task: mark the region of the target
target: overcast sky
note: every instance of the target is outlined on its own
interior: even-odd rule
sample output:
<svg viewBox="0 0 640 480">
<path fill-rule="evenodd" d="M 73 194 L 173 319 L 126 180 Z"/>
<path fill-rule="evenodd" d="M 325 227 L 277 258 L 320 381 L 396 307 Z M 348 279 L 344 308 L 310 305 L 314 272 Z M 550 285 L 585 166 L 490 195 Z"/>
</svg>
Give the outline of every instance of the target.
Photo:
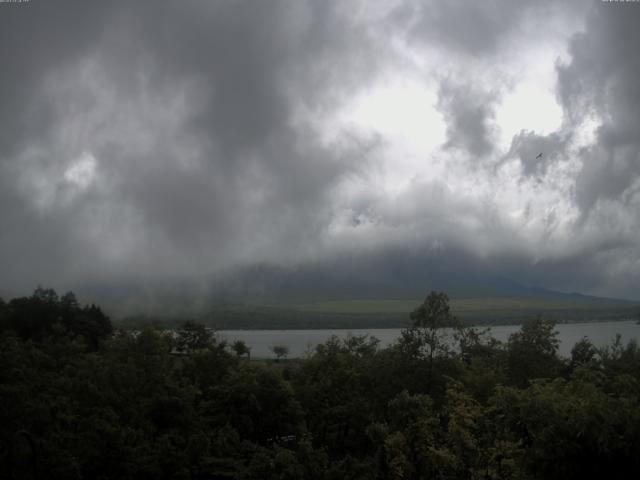
<svg viewBox="0 0 640 480">
<path fill-rule="evenodd" d="M 206 276 L 253 264 L 297 265 L 327 261 L 354 253 L 372 255 L 389 248 L 434 258 L 451 252 L 504 269 L 503 274 L 518 281 L 564 290 L 640 299 L 640 4 L 593 1 L 333 1 L 32 1 L 0 4 L 0 292 L 33 287 L 39 283 L 64 288 L 93 284 Z"/>
</svg>

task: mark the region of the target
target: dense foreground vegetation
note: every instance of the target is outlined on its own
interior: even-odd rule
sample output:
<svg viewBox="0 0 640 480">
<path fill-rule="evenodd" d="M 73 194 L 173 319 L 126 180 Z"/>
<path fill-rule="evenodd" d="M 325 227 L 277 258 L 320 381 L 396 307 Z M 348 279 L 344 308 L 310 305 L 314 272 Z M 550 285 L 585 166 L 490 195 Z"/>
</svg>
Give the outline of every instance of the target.
<svg viewBox="0 0 640 480">
<path fill-rule="evenodd" d="M 301 361 L 251 361 L 244 346 L 221 343 L 203 326 L 189 322 L 175 333 L 150 328 L 139 331 L 114 330 L 98 307 L 80 307 L 72 294 L 59 297 L 53 291 L 39 289 L 32 296 L 0 304 L 0 478 L 100 479 L 155 478 L 216 479 L 407 479 L 452 478 L 495 479 L 626 477 L 640 476 L 640 351 L 634 342 L 597 349 L 585 339 L 575 346 L 569 359 L 558 358 L 553 323 L 539 318 L 529 321 L 503 345 L 477 330 L 457 326 L 453 339 L 444 338 L 456 323 L 449 311 L 447 295 L 432 293 L 410 316 L 412 326 L 404 331 L 397 343 L 383 350 L 372 337 L 332 338 Z"/>
</svg>

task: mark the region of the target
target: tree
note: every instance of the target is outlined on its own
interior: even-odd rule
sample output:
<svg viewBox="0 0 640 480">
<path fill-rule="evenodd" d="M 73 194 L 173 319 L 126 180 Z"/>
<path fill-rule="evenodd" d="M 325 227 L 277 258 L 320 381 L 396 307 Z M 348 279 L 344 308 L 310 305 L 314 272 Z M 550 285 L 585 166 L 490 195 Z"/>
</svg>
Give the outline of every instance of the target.
<svg viewBox="0 0 640 480">
<path fill-rule="evenodd" d="M 507 355 L 508 373 L 511 382 L 520 386 L 525 386 L 530 379 L 541 378 L 552 378 L 557 375 L 562 365 L 561 361 L 557 355 L 559 341 L 556 337 L 558 333 L 555 329 L 555 321 L 543 319 L 539 317 L 526 321 L 518 332 L 511 334 L 508 340 L 508 351 Z"/>
<path fill-rule="evenodd" d="M 81 335 L 85 340 L 90 348 L 97 349 L 99 342 L 103 340 L 113 332 L 112 325 L 109 319 L 102 311 L 99 307 L 93 304 L 80 309 L 76 304 L 71 303 L 70 309 L 63 318 L 63 325 L 71 332 L 76 335 Z M 63 312 L 65 307 L 63 305 Z"/>
<path fill-rule="evenodd" d="M 57 294 L 54 289 L 49 288 L 45 288 L 39 285 L 34 291 L 32 297 L 34 299 L 42 302 L 48 304 L 53 305 L 57 304 L 59 299 Z"/>
<path fill-rule="evenodd" d="M 9 327 L 9 312 L 7 306 L 7 305 L 1 297 L 0 299 L 0 332 L 7 330 Z"/>
<path fill-rule="evenodd" d="M 188 353 L 206 348 L 210 346 L 215 342 L 214 333 L 203 324 L 193 321 L 186 321 L 178 331 L 176 340 L 175 341 L 175 346 L 178 351 Z"/>
<path fill-rule="evenodd" d="M 283 345 L 275 345 L 271 347 L 270 348 L 270 349 L 274 354 L 276 357 L 276 361 L 278 361 L 282 358 L 286 358 L 289 353 L 289 349 L 287 346 Z"/>
<path fill-rule="evenodd" d="M 445 293 L 432 291 L 420 306 L 411 313 L 412 327 L 402 333 L 403 339 L 413 351 L 415 355 L 427 357 L 428 365 L 428 383 L 432 382 L 434 358 L 438 355 L 449 353 L 450 345 L 447 334 L 443 329 L 456 327 L 459 323 L 450 311 L 449 298 Z"/>
<path fill-rule="evenodd" d="M 249 360 L 250 358 L 250 354 L 251 348 L 247 346 L 247 345 L 244 341 L 240 340 L 237 340 L 232 343 L 231 347 L 238 357 L 245 355 L 246 355 Z"/>
<path fill-rule="evenodd" d="M 349 333 L 347 337 L 343 342 L 344 346 L 348 352 L 357 356 L 358 357 L 371 357 L 376 353 L 380 340 L 375 337 L 368 334 L 362 335 L 354 335 Z"/>
<path fill-rule="evenodd" d="M 230 369 L 225 377 L 220 379 L 211 391 L 208 413 L 222 425 L 228 423 L 240 434 L 241 438 L 262 444 L 284 441 L 284 438 L 294 434 L 297 438 L 302 431 L 302 410 L 289 383 L 283 379 L 280 369 L 270 368 L 267 364 L 252 362 L 242 362 L 236 368 Z"/>
<path fill-rule="evenodd" d="M 403 391 L 390 402 L 388 407 L 389 417 L 389 434 L 385 440 L 385 453 L 390 478 L 456 478 L 444 473 L 451 456 L 444 446 L 444 435 L 437 412 L 435 411 L 432 399 L 427 395 L 413 394 Z"/>
<path fill-rule="evenodd" d="M 43 341 L 48 337 L 64 335 L 72 337 L 82 337 L 90 349 L 96 350 L 100 342 L 109 336 L 112 332 L 112 325 L 108 316 L 104 314 L 100 308 L 95 305 L 81 307 L 72 291 L 59 298 L 54 290 L 38 287 L 30 297 L 13 298 L 5 308 L 0 308 L 0 328 L 11 330 L 23 338 L 38 341 Z"/>
<path fill-rule="evenodd" d="M 587 364 L 593 360 L 597 354 L 597 350 L 589 339 L 585 336 L 579 341 L 575 344 L 571 351 L 571 366 L 575 368 L 579 365 Z"/>
</svg>

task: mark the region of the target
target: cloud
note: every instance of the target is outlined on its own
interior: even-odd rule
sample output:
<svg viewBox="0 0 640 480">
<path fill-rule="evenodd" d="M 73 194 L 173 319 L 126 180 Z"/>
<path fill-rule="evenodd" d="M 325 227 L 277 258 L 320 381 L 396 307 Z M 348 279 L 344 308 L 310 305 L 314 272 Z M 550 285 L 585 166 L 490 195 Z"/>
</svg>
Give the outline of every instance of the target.
<svg viewBox="0 0 640 480">
<path fill-rule="evenodd" d="M 444 114 L 447 124 L 447 141 L 444 148 L 461 148 L 474 157 L 483 157 L 493 152 L 494 142 L 491 121 L 494 115 L 493 111 L 495 100 L 490 92 L 483 92 L 469 85 L 455 85 L 451 82 L 443 82 L 440 89 L 438 104 L 439 108 Z"/>
<path fill-rule="evenodd" d="M 575 176 L 575 202 L 581 213 L 581 232 L 607 239 L 604 245 L 609 246 L 591 251 L 591 261 L 600 265 L 606 279 L 602 282 L 608 292 L 622 291 L 631 296 L 638 296 L 630 279 L 640 275 L 639 255 L 640 219 L 638 211 L 640 176 L 640 88 L 636 80 L 640 72 L 640 62 L 632 47 L 640 38 L 635 26 L 640 16 L 640 10 L 625 4 L 614 4 L 595 2 L 590 10 L 584 31 L 575 35 L 571 40 L 569 50 L 571 60 L 558 66 L 558 94 L 565 109 L 566 123 L 576 132 L 586 129 L 593 129 L 592 139 L 576 153 L 580 163 Z"/>
<path fill-rule="evenodd" d="M 97 281 L 109 275 L 140 276 L 201 274 L 234 263 L 271 255 L 277 260 L 282 248 L 294 257 L 322 226 L 329 188 L 343 176 L 362 167 L 358 150 L 369 148 L 370 141 L 347 134 L 324 146 L 314 126 L 299 117 L 299 109 L 318 110 L 335 101 L 335 76 L 340 73 L 340 95 L 346 95 L 357 81 L 364 86 L 375 62 L 367 36 L 341 5 L 292 2 L 215 2 L 112 3 L 108 9 L 88 7 L 85 1 L 72 5 L 75 29 L 60 8 L 34 2 L 33 6 L 10 12 L 15 18 L 5 18 L 3 63 L 15 65 L 4 79 L 2 121 L 2 158 L 5 216 L 9 229 L 0 239 L 2 251 L 14 274 L 3 283 L 92 279 Z M 40 266 L 48 263 L 66 266 L 53 275 Z M 10 260 L 29 256 L 34 259 L 32 266 Z M 78 260 L 69 266 L 67 248 Z"/>
<path fill-rule="evenodd" d="M 639 62 L 633 50 L 637 12 L 632 5 L 529 3 L 522 6 L 509 2 L 306 2 L 277 0 L 266 2 L 70 2 L 63 6 L 35 1 L 0 12 L 0 61 L 7 67 L 0 79 L 0 231 L 1 289 L 28 288 L 38 283 L 68 286 L 199 278 L 265 263 L 291 267 L 306 263 L 329 265 L 349 254 L 373 256 L 391 249 L 414 256 L 464 256 L 481 269 L 490 264 L 524 280 L 570 290 L 573 283 L 594 292 L 639 296 L 617 278 L 640 278 L 640 267 L 627 259 L 638 256 L 639 149 Z M 529 91 L 551 103 L 537 110 L 535 122 L 518 118 L 520 105 L 527 106 Z M 555 88 L 564 118 L 559 119 L 549 92 Z M 345 113 L 355 101 L 361 106 L 356 122 Z"/>
<path fill-rule="evenodd" d="M 494 52 L 499 46 L 501 38 L 512 29 L 517 28 L 520 18 L 524 16 L 529 6 L 516 5 L 507 1 L 488 1 L 481 4 L 476 2 L 471 3 L 460 0 L 456 0 L 448 2 L 404 2 L 397 8 L 396 19 L 409 25 L 408 34 L 412 37 L 431 45 L 436 44 L 443 44 L 457 53 L 472 55 L 479 55 Z"/>
<path fill-rule="evenodd" d="M 534 177 L 539 178 L 544 176 L 547 172 L 548 166 L 562 158 L 566 151 L 568 139 L 557 132 L 547 135 L 538 135 L 534 132 L 528 131 L 522 131 L 514 137 L 513 136 L 511 147 L 507 155 L 517 157 L 521 163 L 523 175 L 527 177 Z"/>
<path fill-rule="evenodd" d="M 603 3 L 594 6 L 588 19 L 586 31 L 573 37 L 570 48 L 571 61 L 559 68 L 559 94 L 572 121 L 577 124 L 590 115 L 595 117 L 600 124 L 596 132 L 595 142 L 582 152 L 583 167 L 577 179 L 577 202 L 584 211 L 588 211 L 601 199 L 621 200 L 629 188 L 633 188 L 640 172 L 640 86 L 636 80 L 640 72 L 640 60 L 633 52 L 633 46 L 639 39 L 636 24 L 640 12 L 629 5 L 611 5 Z"/>
</svg>

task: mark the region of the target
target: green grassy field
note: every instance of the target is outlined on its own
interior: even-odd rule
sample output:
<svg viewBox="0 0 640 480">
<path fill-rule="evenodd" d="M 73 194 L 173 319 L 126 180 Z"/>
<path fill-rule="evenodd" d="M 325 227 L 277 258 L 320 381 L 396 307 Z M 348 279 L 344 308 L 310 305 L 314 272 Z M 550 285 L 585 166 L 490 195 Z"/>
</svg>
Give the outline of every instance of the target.
<svg viewBox="0 0 640 480">
<path fill-rule="evenodd" d="M 604 308 L 609 309 L 618 307 L 625 308 L 630 306 L 626 304 L 617 304 L 586 300 L 552 300 L 533 298 L 455 298 L 450 301 L 452 312 L 457 315 L 461 315 L 478 312 L 519 311 L 529 310 L 534 311 L 582 310 L 587 311 Z M 305 312 L 324 313 L 367 314 L 386 314 L 409 313 L 422 303 L 420 299 L 375 299 L 373 300 L 336 300 L 301 303 L 282 304 L 277 307 Z"/>
<path fill-rule="evenodd" d="M 466 323 L 473 324 L 499 324 L 520 323 L 525 320 L 539 315 L 560 322 L 636 319 L 640 310 L 640 305 L 629 303 L 586 298 L 566 299 L 522 298 L 509 297 L 497 298 L 486 297 L 484 298 L 453 298 L 450 302 L 452 313 Z M 354 321 L 397 326 L 408 322 L 409 313 L 422 303 L 420 299 L 373 299 L 369 300 L 334 300 L 281 304 L 275 307 L 283 311 L 298 312 L 302 317 L 340 321 Z"/>
<path fill-rule="evenodd" d="M 421 299 L 385 299 L 357 300 L 353 299 L 278 303 L 242 303 L 213 305 L 203 313 L 189 316 L 218 329 L 290 329 L 399 328 L 408 327 L 410 323 L 409 314 L 421 304 Z M 583 298 L 572 299 L 504 298 L 455 298 L 451 300 L 452 313 L 468 325 L 487 325 L 518 324 L 537 315 L 560 322 L 605 321 L 637 318 L 640 311 L 639 304 Z M 160 319 L 164 324 L 177 325 L 186 318 L 183 314 Z M 135 318 L 124 319 L 124 324 L 138 326 L 149 322 L 149 317 Z"/>
</svg>

